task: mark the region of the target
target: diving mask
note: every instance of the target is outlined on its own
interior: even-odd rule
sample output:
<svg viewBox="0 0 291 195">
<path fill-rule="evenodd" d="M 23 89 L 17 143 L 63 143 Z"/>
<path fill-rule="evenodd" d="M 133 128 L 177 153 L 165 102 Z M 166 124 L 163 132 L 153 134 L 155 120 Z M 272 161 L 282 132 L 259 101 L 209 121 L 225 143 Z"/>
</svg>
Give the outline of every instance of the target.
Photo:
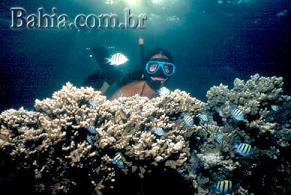
<svg viewBox="0 0 291 195">
<path fill-rule="evenodd" d="M 158 69 L 162 69 L 164 75 L 168 77 L 172 76 L 175 73 L 176 69 L 175 65 L 173 63 L 167 62 L 163 59 L 161 61 L 157 59 L 149 61 L 148 61 L 146 65 L 146 72 L 151 75 L 157 74 L 156 73 L 160 70 Z"/>
</svg>

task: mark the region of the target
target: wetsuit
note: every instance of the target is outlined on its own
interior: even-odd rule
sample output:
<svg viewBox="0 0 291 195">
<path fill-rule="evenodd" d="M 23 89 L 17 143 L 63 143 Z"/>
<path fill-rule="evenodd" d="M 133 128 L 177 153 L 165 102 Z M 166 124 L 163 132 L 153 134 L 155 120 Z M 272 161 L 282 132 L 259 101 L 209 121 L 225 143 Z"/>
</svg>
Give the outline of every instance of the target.
<svg viewBox="0 0 291 195">
<path fill-rule="evenodd" d="M 113 94 L 110 99 L 112 100 L 121 97 L 128 97 L 133 96 L 137 94 L 141 96 L 146 96 L 144 97 L 152 98 L 158 96 L 158 93 L 153 89 L 149 86 L 145 80 L 138 80 L 140 81 L 135 81 L 127 84 L 123 86 L 117 90 Z"/>
</svg>

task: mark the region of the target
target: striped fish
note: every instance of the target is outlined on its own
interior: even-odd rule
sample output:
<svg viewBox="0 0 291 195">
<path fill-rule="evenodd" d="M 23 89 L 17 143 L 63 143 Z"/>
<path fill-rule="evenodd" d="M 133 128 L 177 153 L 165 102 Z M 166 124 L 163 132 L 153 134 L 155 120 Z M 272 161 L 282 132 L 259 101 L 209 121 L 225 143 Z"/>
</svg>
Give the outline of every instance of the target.
<svg viewBox="0 0 291 195">
<path fill-rule="evenodd" d="M 245 118 L 244 113 L 239 109 L 235 108 L 231 108 L 230 112 L 232 117 L 239 121 L 243 121 Z"/>
<path fill-rule="evenodd" d="M 92 134 L 96 134 L 97 132 L 96 128 L 93 126 L 88 126 L 87 128 L 88 132 L 90 132 Z"/>
<path fill-rule="evenodd" d="M 118 66 L 126 63 L 127 61 L 128 63 L 128 58 L 124 55 L 121 53 L 117 53 L 113 54 L 110 58 L 107 58 L 107 63 L 114 66 Z"/>
<path fill-rule="evenodd" d="M 168 88 L 165 87 L 164 87 L 160 88 L 160 90 L 158 92 L 160 96 L 167 95 L 171 92 L 170 91 Z"/>
<path fill-rule="evenodd" d="M 194 125 L 194 121 L 192 117 L 191 117 L 187 114 L 186 113 L 183 117 L 183 120 L 186 126 L 193 126 Z"/>
<path fill-rule="evenodd" d="M 90 135 L 87 135 L 86 137 L 86 141 L 87 140 L 89 144 L 94 145 L 95 143 L 95 141 L 94 136 Z"/>
<path fill-rule="evenodd" d="M 237 152 L 239 154 L 243 156 L 247 156 L 250 155 L 252 146 L 250 144 L 244 143 L 239 143 L 241 144 L 237 144 L 233 147 L 235 148 L 235 152 Z"/>
<path fill-rule="evenodd" d="M 208 120 L 208 118 L 206 114 L 198 114 L 199 119 L 202 121 L 207 122 Z"/>
<path fill-rule="evenodd" d="M 118 168 L 123 169 L 127 168 L 126 164 L 125 163 L 125 159 L 121 153 L 117 153 L 114 157 L 112 161 L 112 163 L 118 167 Z"/>
<path fill-rule="evenodd" d="M 152 127 L 152 131 L 155 135 L 159 136 L 163 136 L 165 134 L 165 130 L 164 132 L 163 128 L 158 127 L 154 127 L 153 129 Z"/>
<path fill-rule="evenodd" d="M 220 133 L 215 133 L 214 135 L 214 139 L 217 143 L 222 144 L 223 144 L 224 140 L 223 135 Z"/>
<path fill-rule="evenodd" d="M 221 180 L 223 181 L 219 181 L 214 184 L 214 190 L 217 192 L 215 193 L 224 194 L 228 194 L 232 192 L 233 186 L 232 181 L 228 180 Z"/>
</svg>

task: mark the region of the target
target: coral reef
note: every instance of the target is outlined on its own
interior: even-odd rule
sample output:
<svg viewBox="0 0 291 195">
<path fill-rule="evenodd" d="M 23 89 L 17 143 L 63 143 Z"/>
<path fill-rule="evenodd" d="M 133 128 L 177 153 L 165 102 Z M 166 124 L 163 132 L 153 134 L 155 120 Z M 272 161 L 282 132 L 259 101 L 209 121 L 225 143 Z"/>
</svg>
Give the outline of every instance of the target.
<svg viewBox="0 0 291 195">
<path fill-rule="evenodd" d="M 182 91 L 176 90 L 152 99 L 136 96 L 109 101 L 100 92 L 88 87 L 77 88 L 68 82 L 60 91 L 55 92 L 52 97 L 41 101 L 35 100 L 35 111 L 27 111 L 23 108 L 6 110 L 0 116 L 0 154 L 5 157 L 1 161 L 12 161 L 17 173 L 26 170 L 31 173 L 35 192 L 40 192 L 54 194 L 73 193 L 79 188 L 87 189 L 82 193 L 95 194 L 108 194 L 112 192 L 121 178 L 129 176 L 137 176 L 141 181 L 157 169 L 173 170 L 184 179 L 193 193 L 203 194 L 210 193 L 222 193 L 210 186 L 217 182 L 233 182 L 233 187 L 227 190 L 240 194 L 270 192 L 279 193 L 290 193 L 290 174 L 291 166 L 287 156 L 290 152 L 291 128 L 291 97 L 282 94 L 283 79 L 276 77 L 264 77 L 255 75 L 245 82 L 236 78 L 232 89 L 222 85 L 212 87 L 207 93 L 208 102 L 204 103 Z M 246 152 L 246 146 L 250 152 Z"/>
<path fill-rule="evenodd" d="M 189 155 L 189 149 L 186 139 L 195 129 L 191 128 L 183 129 L 178 117 L 183 112 L 191 113 L 201 107 L 202 103 L 184 92 L 177 90 L 168 97 L 159 97 L 154 100 L 137 96 L 129 98 L 121 98 L 111 102 L 91 88 L 77 88 L 68 83 L 59 91 L 54 93 L 51 99 L 46 99 L 42 101 L 36 100 L 35 105 L 35 112 L 29 112 L 21 108 L 17 110 L 7 110 L 0 115 L 1 125 L 1 151 L 10 155 L 23 168 L 32 169 L 37 183 L 42 185 L 44 191 L 63 192 L 68 193 L 71 187 L 76 185 L 74 178 L 70 178 L 73 171 L 80 169 L 85 172 L 93 188 L 98 191 L 105 186 L 112 186 L 114 182 L 115 170 L 119 168 L 112 162 L 115 156 L 119 151 L 124 157 L 125 167 L 121 167 L 124 173 L 133 172 L 141 177 L 153 167 L 160 164 L 174 168 L 182 165 L 186 162 Z M 165 134 L 161 136 L 155 135 L 152 131 L 153 127 L 164 128 Z M 96 133 L 87 130 L 94 125 Z M 92 101 L 99 102 L 91 106 Z M 91 138 L 86 140 L 87 136 Z"/>
</svg>

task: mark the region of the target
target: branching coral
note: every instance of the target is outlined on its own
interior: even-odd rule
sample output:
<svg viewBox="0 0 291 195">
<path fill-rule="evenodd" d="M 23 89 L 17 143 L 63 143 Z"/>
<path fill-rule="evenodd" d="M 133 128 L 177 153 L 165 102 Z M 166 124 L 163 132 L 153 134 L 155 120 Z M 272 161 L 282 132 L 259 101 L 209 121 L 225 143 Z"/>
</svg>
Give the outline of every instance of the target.
<svg viewBox="0 0 291 195">
<path fill-rule="evenodd" d="M 246 82 L 236 79 L 232 90 L 224 85 L 212 87 L 207 93 L 208 102 L 204 103 L 179 90 L 175 90 L 169 94 L 151 99 L 139 96 L 125 97 L 110 101 L 92 88 L 77 88 L 68 82 L 60 91 L 55 92 L 51 98 L 35 101 L 35 111 L 27 111 L 23 108 L 4 111 L 0 116 L 1 129 L 0 134 L 0 153 L 8 156 L 14 162 L 18 170 L 25 169 L 33 173 L 35 187 L 35 191 L 57 194 L 62 193 L 70 193 L 81 186 L 91 193 L 107 192 L 114 187 L 120 175 L 136 175 L 142 179 L 157 168 L 176 170 L 181 175 L 191 183 L 190 187 L 197 193 L 207 193 L 213 191 L 211 185 L 215 182 L 226 180 L 232 180 L 235 184 L 234 190 L 239 194 L 248 191 L 256 191 L 249 180 L 252 174 L 258 177 L 269 178 L 269 174 L 262 171 L 264 166 L 271 166 L 280 173 L 281 178 L 291 171 L 291 167 L 286 155 L 290 149 L 291 132 L 290 127 L 290 96 L 282 95 L 283 78 L 254 75 Z M 278 177 L 276 181 L 270 180 L 267 185 L 260 178 L 256 182 L 265 188 L 277 192 L 283 187 L 286 193 L 291 191 L 287 187 L 291 182 Z M 243 156 L 243 150 L 239 151 L 237 144 L 248 144 L 252 147 L 250 155 Z M 232 115 L 234 110 L 244 116 L 242 121 Z M 187 124 L 184 120 L 184 115 L 193 120 L 193 125 Z"/>
<path fill-rule="evenodd" d="M 35 112 L 29 112 L 22 109 L 5 111 L 0 115 L 1 125 L 1 150 L 10 154 L 13 159 L 25 164 L 26 168 L 32 169 L 38 183 L 42 183 L 45 191 L 62 192 L 66 192 L 75 181 L 70 175 L 73 169 L 83 169 L 90 178 L 90 182 L 97 191 L 102 187 L 101 183 L 113 182 L 116 168 L 113 159 L 119 151 L 124 157 L 124 162 L 127 166 L 123 168 L 125 172 L 131 171 L 136 172 L 142 177 L 144 173 L 150 170 L 152 166 L 157 166 L 161 164 L 172 167 L 181 166 L 186 162 L 189 151 L 189 147 L 183 135 L 186 131 L 191 132 L 192 128 L 178 129 L 176 123 L 181 123 L 177 117 L 183 112 L 192 112 L 201 107 L 201 102 L 181 91 L 177 90 L 167 97 L 159 97 L 153 100 L 147 98 L 136 96 L 129 98 L 121 98 L 111 102 L 91 88 L 76 88 L 68 82 L 61 90 L 54 93 L 52 98 L 41 101 L 35 100 Z M 161 136 L 155 135 L 151 129 L 155 127 L 163 128 L 166 133 Z M 91 133 L 87 130 L 92 125 L 96 130 L 96 134 Z M 87 135 L 91 136 L 92 140 L 86 140 Z M 134 166 L 139 167 L 138 169 L 127 169 Z M 92 99 L 96 103 L 91 105 Z M 61 177 L 65 182 L 59 181 Z M 143 166 L 148 164 L 147 169 Z"/>
<path fill-rule="evenodd" d="M 286 101 L 284 96 L 282 94 L 283 79 L 280 77 L 262 77 L 257 74 L 251 77 L 251 79 L 246 82 L 239 79 L 235 79 L 233 89 L 229 90 L 227 86 L 221 85 L 212 87 L 207 93 L 208 102 L 209 109 L 214 110 L 225 120 L 226 118 L 231 117 L 231 109 L 237 109 L 244 113 L 244 114 L 248 120 L 246 120 L 246 125 L 248 128 L 257 129 L 258 135 L 265 133 L 267 131 L 273 132 L 276 124 L 271 121 L 267 121 L 267 116 L 273 113 L 275 111 L 271 109 L 273 105 L 279 108 L 285 100 Z"/>
</svg>

